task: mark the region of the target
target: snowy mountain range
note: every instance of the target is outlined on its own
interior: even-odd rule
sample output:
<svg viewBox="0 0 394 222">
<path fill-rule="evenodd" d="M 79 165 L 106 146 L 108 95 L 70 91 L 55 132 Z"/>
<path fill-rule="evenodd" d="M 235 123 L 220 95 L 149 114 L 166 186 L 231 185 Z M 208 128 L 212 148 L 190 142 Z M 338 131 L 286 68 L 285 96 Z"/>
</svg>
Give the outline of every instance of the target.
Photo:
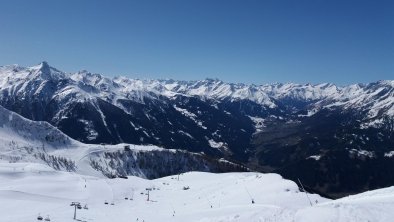
<svg viewBox="0 0 394 222">
<path fill-rule="evenodd" d="M 28 67 L 13 65 L 0 67 L 0 105 L 31 120 L 48 122 L 72 138 L 81 142 L 97 144 L 112 144 L 125 143 L 153 145 L 169 149 L 178 149 L 203 153 L 215 158 L 222 158 L 244 164 L 256 170 L 267 172 L 278 172 L 290 179 L 300 178 L 305 181 L 307 188 L 333 197 L 338 197 L 353 193 L 394 184 L 394 173 L 387 170 L 394 166 L 394 139 L 394 81 L 389 80 L 366 84 L 358 84 L 346 86 L 338 86 L 331 84 L 279 84 L 251 85 L 226 83 L 216 79 L 208 79 L 199 81 L 143 80 L 120 77 L 110 78 L 84 71 L 73 73 L 65 73 L 43 62 L 36 66 Z"/>
</svg>

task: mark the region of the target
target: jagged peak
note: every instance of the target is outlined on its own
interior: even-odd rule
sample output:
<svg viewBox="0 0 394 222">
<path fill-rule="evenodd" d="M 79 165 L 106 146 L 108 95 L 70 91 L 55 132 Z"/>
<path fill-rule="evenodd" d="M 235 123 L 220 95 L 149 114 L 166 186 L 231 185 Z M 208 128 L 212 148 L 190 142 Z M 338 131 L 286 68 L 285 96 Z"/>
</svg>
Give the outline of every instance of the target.
<svg viewBox="0 0 394 222">
<path fill-rule="evenodd" d="M 50 67 L 47 61 L 43 61 L 38 65 L 41 65 L 42 68 L 49 68 Z"/>
<path fill-rule="evenodd" d="M 47 70 L 51 68 L 48 63 L 49 62 L 43 61 L 38 64 L 30 67 L 28 67 L 32 70 Z"/>
<path fill-rule="evenodd" d="M 37 65 L 29 67 L 26 69 L 29 71 L 32 78 L 39 78 L 47 80 L 54 79 L 61 79 L 66 77 L 66 74 L 63 72 L 49 65 L 49 63 L 45 61 L 43 61 Z"/>
</svg>

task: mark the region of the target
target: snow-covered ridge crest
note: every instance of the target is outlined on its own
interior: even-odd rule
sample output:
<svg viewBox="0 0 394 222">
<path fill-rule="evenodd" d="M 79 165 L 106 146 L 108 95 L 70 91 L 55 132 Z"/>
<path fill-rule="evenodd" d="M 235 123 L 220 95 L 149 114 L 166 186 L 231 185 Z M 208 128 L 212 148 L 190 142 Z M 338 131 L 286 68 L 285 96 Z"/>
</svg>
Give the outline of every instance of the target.
<svg viewBox="0 0 394 222">
<path fill-rule="evenodd" d="M 0 126 L 2 129 L 0 132 L 4 140 L 5 139 L 12 140 L 12 138 L 20 138 L 27 141 L 32 144 L 41 145 L 44 143 L 49 145 L 53 147 L 65 147 L 69 146 L 78 142 L 70 138 L 62 132 L 48 123 L 43 121 L 32 121 L 27 119 L 0 106 Z"/>
<path fill-rule="evenodd" d="M 327 87 L 320 87 L 320 85 L 306 85 L 288 84 L 264 85 L 260 86 L 243 84 L 226 83 L 217 79 L 208 79 L 197 81 L 156 80 L 147 80 L 133 79 L 122 77 L 107 78 L 99 74 L 93 74 L 85 70 L 71 74 L 66 74 L 48 65 L 48 62 L 43 62 L 38 65 L 27 68 L 15 65 L 5 66 L 0 67 L 1 89 L 7 88 L 17 85 L 24 85 L 26 87 L 16 87 L 19 91 L 27 88 L 23 83 L 25 83 L 34 79 L 37 80 L 37 76 L 41 76 L 40 81 L 51 80 L 57 81 L 62 80 L 68 80 L 69 84 L 77 86 L 83 91 L 91 92 L 95 91 L 100 93 L 99 97 L 105 97 L 109 98 L 118 96 L 128 98 L 152 97 L 152 95 L 159 95 L 168 97 L 172 97 L 178 94 L 188 96 L 197 96 L 208 99 L 217 99 L 219 100 L 228 98 L 238 100 L 247 99 L 272 108 L 277 107 L 273 99 L 291 95 L 296 97 L 295 90 L 306 95 L 296 95 L 302 98 L 321 98 L 321 95 L 329 95 L 328 91 Z M 328 90 L 332 93 L 332 89 Z"/>
<path fill-rule="evenodd" d="M 314 108 L 325 108 L 340 107 L 344 109 L 352 108 L 369 114 L 366 118 L 369 125 L 382 120 L 379 116 L 394 116 L 394 80 L 384 80 L 367 84 L 356 84 L 345 86 L 337 86 L 331 83 L 311 84 L 281 83 L 258 85 L 227 83 L 217 79 L 209 79 L 194 81 L 158 80 L 145 80 L 120 77 L 108 78 L 99 74 L 94 74 L 85 70 L 75 73 L 67 74 L 52 67 L 45 61 L 38 65 L 30 67 L 23 67 L 16 65 L 0 66 L 0 90 L 3 95 L 18 95 L 27 99 L 33 95 L 43 95 L 57 100 L 66 105 L 70 100 L 91 101 L 100 98 L 122 108 L 117 101 L 122 100 L 130 100 L 143 103 L 145 98 L 154 99 L 166 98 L 171 99 L 177 96 L 198 97 L 204 100 L 214 100 L 218 101 L 227 100 L 233 101 L 242 100 L 249 100 L 266 107 L 274 109 L 284 102 L 290 100 L 303 102 L 309 104 Z"/>
</svg>

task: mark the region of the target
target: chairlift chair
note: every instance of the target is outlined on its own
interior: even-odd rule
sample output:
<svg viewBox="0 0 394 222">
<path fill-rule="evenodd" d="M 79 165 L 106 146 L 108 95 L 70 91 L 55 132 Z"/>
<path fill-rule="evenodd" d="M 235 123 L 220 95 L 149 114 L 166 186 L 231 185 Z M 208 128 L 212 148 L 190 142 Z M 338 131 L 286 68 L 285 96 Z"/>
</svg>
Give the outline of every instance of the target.
<svg viewBox="0 0 394 222">
<path fill-rule="evenodd" d="M 87 210 L 88 210 L 88 208 L 87 204 L 85 204 L 84 209 Z"/>
<path fill-rule="evenodd" d="M 43 219 L 44 218 L 40 215 L 38 215 L 37 220 L 38 220 L 42 221 Z"/>
<path fill-rule="evenodd" d="M 49 217 L 49 214 L 45 219 L 45 221 L 51 221 Z"/>
</svg>

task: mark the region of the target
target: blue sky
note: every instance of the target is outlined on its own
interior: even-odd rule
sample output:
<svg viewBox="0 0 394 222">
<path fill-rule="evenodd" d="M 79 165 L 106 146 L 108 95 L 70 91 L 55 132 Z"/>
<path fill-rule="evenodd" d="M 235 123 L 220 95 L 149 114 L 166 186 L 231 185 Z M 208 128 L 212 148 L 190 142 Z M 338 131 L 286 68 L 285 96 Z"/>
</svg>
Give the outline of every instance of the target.
<svg viewBox="0 0 394 222">
<path fill-rule="evenodd" d="M 108 76 L 123 75 L 135 78 L 170 78 L 182 80 L 193 80 L 207 78 L 218 78 L 228 82 L 260 83 L 285 82 L 311 83 L 330 82 L 342 85 L 359 82 L 368 82 L 384 79 L 394 79 L 394 1 L 373 0 L 254 0 L 221 0 L 182 0 L 142 1 L 48 0 L 0 0 L 0 65 L 12 64 L 33 65 L 45 60 L 51 65 L 64 71 L 71 72 L 83 69 L 104 74 Z"/>
</svg>

